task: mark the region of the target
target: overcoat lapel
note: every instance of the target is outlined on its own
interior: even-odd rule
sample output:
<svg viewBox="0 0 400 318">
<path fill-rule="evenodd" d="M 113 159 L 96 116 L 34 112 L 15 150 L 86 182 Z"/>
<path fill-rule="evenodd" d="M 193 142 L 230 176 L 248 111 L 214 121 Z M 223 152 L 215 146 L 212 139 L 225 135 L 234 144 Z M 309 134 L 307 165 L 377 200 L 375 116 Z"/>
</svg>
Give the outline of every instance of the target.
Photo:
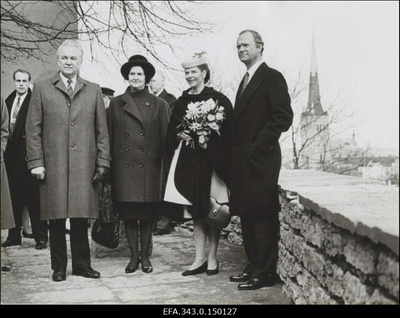
<svg viewBox="0 0 400 318">
<path fill-rule="evenodd" d="M 57 73 L 52 79 L 52 83 L 56 85 L 54 86 L 59 89 L 63 92 L 68 96 L 69 95 L 66 87 L 60 77 L 59 73 Z"/>
<path fill-rule="evenodd" d="M 28 89 L 28 93 L 23 102 L 19 111 L 13 132 L 13 138 L 14 138 L 19 135 L 21 131 L 24 127 L 26 122 L 26 118 L 28 110 L 30 98 L 32 93 L 30 89 Z"/>
<path fill-rule="evenodd" d="M 128 88 L 121 98 L 126 103 L 124 107 L 124 110 L 128 112 L 130 114 L 135 117 L 143 124 L 143 122 L 138 108 L 132 96 L 131 96 L 129 88 Z"/>
<path fill-rule="evenodd" d="M 264 61 L 259 67 L 249 82 L 244 91 L 241 97 L 239 99 L 239 93 L 243 84 L 243 81 L 241 82 L 236 98 L 234 110 L 234 116 L 233 121 L 235 122 L 240 116 L 242 112 L 246 106 L 251 96 L 253 95 L 264 79 L 268 71 L 268 67 Z"/>
</svg>

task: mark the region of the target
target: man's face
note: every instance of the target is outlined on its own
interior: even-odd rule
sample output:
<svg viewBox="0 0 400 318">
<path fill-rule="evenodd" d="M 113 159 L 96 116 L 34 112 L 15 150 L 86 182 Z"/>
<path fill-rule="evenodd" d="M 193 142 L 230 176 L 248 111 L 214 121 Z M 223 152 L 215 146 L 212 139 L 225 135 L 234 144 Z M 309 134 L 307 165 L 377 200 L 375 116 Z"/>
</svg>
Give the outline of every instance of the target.
<svg viewBox="0 0 400 318">
<path fill-rule="evenodd" d="M 25 94 L 28 90 L 30 83 L 29 76 L 27 73 L 17 72 L 15 75 L 15 81 L 14 79 L 15 88 L 17 92 L 17 94 L 21 95 Z"/>
<path fill-rule="evenodd" d="M 152 92 L 152 93 L 156 94 L 160 92 L 164 88 L 164 84 L 162 78 L 159 74 L 156 74 L 150 81 L 149 86 L 150 84 L 150 88 Z"/>
<path fill-rule="evenodd" d="M 61 72 L 64 76 L 68 78 L 72 78 L 76 76 L 78 74 L 80 67 L 82 63 L 82 57 L 79 49 L 73 46 L 64 46 L 61 50 L 58 59 L 58 64 Z"/>
<path fill-rule="evenodd" d="M 249 32 L 245 32 L 238 37 L 237 44 L 237 50 L 240 61 L 247 65 L 254 63 L 260 56 L 261 54 L 261 48 L 256 46 L 258 45 L 255 43 L 253 35 Z"/>
</svg>

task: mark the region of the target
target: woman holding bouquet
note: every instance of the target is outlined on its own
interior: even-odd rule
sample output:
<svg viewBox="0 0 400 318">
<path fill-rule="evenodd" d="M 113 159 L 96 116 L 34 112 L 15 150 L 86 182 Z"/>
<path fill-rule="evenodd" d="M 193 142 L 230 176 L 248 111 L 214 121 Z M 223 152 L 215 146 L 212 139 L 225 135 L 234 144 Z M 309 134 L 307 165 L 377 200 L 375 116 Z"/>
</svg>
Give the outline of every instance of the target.
<svg viewBox="0 0 400 318">
<path fill-rule="evenodd" d="M 217 199 L 221 203 L 228 203 L 228 191 L 225 183 L 229 187 L 228 172 L 228 155 L 230 151 L 231 127 L 233 109 L 230 101 L 226 96 L 210 87 L 204 86 L 210 80 L 210 71 L 204 53 L 197 54 L 190 60 L 182 63 L 185 73 L 185 78 L 190 88 L 184 91 L 175 104 L 168 127 L 165 148 L 167 161 L 171 161 L 164 199 L 165 201 L 183 205 L 185 218 L 193 219 L 194 238 L 196 254 L 195 259 L 190 268 L 182 273 L 183 276 L 194 275 L 206 272 L 209 276 L 219 273 L 217 257 L 217 251 L 221 230 L 208 225 L 204 220 L 207 214 L 210 202 L 210 193 L 216 180 L 225 186 L 225 192 Z M 209 254 L 206 253 L 206 243 L 209 238 Z"/>
<path fill-rule="evenodd" d="M 163 175 L 162 171 L 163 155 L 163 147 L 170 115 L 170 109 L 167 103 L 149 92 L 146 86 L 155 74 L 155 69 L 144 56 L 134 54 L 121 68 L 121 74 L 130 84 L 125 93 L 112 99 L 107 113 L 109 130 L 112 161 L 111 166 L 111 181 L 117 213 L 122 217 L 131 254 L 131 259 L 125 270 L 126 273 L 134 273 L 140 262 L 143 273 L 151 273 L 153 269 L 149 256 L 153 223 L 158 218 L 159 208 L 163 193 Z M 141 250 L 139 255 L 138 243 L 140 238 Z"/>
</svg>

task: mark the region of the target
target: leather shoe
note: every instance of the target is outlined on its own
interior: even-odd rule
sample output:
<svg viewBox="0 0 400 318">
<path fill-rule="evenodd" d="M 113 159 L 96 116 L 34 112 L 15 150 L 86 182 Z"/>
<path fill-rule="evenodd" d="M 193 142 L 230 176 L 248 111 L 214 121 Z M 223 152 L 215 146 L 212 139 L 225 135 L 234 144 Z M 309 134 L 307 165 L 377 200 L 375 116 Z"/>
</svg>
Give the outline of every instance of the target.
<svg viewBox="0 0 400 318">
<path fill-rule="evenodd" d="M 141 260 L 137 260 L 135 264 L 134 265 L 130 265 L 132 264 L 131 261 L 125 269 L 125 273 L 132 273 L 136 271 L 139 265 L 140 261 Z"/>
<path fill-rule="evenodd" d="M 7 238 L 2 244 L 2 247 L 8 247 L 21 245 L 21 239 L 17 240 L 12 240 Z"/>
<path fill-rule="evenodd" d="M 43 241 L 40 241 L 36 243 L 35 249 L 39 250 L 44 249 L 47 247 L 47 243 Z"/>
<path fill-rule="evenodd" d="M 58 282 L 66 280 L 66 271 L 64 270 L 54 270 L 52 277 L 53 281 Z"/>
<path fill-rule="evenodd" d="M 238 290 L 255 290 L 259 289 L 263 287 L 271 287 L 275 285 L 275 279 L 271 278 L 265 279 L 266 280 L 261 280 L 257 278 L 250 278 L 248 282 L 242 283 L 238 285 Z"/>
<path fill-rule="evenodd" d="M 22 230 L 22 235 L 25 239 L 26 238 L 34 239 L 34 235 L 33 234 L 29 234 L 23 231 Z"/>
<path fill-rule="evenodd" d="M 244 271 L 244 273 L 236 275 L 234 275 L 230 276 L 229 281 L 232 282 L 246 282 L 250 279 L 251 275 L 249 273 L 245 273 Z"/>
<path fill-rule="evenodd" d="M 217 265 L 216 269 L 211 270 L 207 269 L 206 274 L 209 276 L 215 275 L 219 273 L 219 264 L 217 261 Z"/>
<path fill-rule="evenodd" d="M 142 271 L 145 273 L 150 273 L 154 270 L 153 269 L 152 265 L 148 265 L 150 266 L 142 266 Z"/>
<path fill-rule="evenodd" d="M 72 275 L 78 276 L 82 276 L 88 278 L 93 278 L 95 279 L 100 278 L 100 273 L 96 271 L 92 268 L 90 266 L 86 266 L 88 267 L 73 269 L 72 271 Z"/>
<path fill-rule="evenodd" d="M 206 261 L 199 267 L 195 269 L 191 270 L 184 271 L 182 274 L 182 276 L 196 275 L 197 274 L 203 273 L 207 271 L 207 261 Z"/>
</svg>

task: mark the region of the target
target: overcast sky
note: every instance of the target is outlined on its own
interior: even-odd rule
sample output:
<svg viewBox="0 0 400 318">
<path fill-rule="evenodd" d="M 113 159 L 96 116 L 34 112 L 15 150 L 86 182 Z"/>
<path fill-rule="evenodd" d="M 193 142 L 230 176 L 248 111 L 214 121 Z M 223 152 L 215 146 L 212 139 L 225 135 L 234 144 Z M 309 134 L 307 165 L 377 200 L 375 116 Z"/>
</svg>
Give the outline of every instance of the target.
<svg viewBox="0 0 400 318">
<path fill-rule="evenodd" d="M 186 55 L 201 50 L 207 50 L 210 60 L 219 61 L 221 69 L 226 69 L 226 75 L 244 73 L 244 66 L 239 62 L 235 48 L 238 33 L 245 29 L 253 29 L 259 31 L 265 43 L 264 61 L 270 66 L 282 72 L 290 86 L 296 81 L 298 71 L 304 72 L 307 79 L 309 75 L 312 37 L 314 33 L 322 106 L 326 107 L 339 95 L 355 113 L 352 125 L 359 144 L 364 147 L 368 142 L 371 147 L 398 147 L 399 141 L 399 2 L 325 2 L 304 2 L 224 1 L 210 6 L 204 6 L 204 10 L 198 10 L 199 17 L 206 17 L 215 22 L 219 22 L 219 26 L 213 34 L 189 40 Z M 118 67 L 114 75 L 103 78 L 102 86 L 111 86 L 120 94 L 124 87 Z M 89 64 L 84 65 L 81 72 L 83 77 L 99 82 L 98 74 L 94 74 Z M 176 56 L 176 66 L 185 56 Z M 180 95 L 180 90 L 171 89 L 175 95 Z M 296 105 L 296 113 L 301 112 L 301 105 Z"/>
</svg>

